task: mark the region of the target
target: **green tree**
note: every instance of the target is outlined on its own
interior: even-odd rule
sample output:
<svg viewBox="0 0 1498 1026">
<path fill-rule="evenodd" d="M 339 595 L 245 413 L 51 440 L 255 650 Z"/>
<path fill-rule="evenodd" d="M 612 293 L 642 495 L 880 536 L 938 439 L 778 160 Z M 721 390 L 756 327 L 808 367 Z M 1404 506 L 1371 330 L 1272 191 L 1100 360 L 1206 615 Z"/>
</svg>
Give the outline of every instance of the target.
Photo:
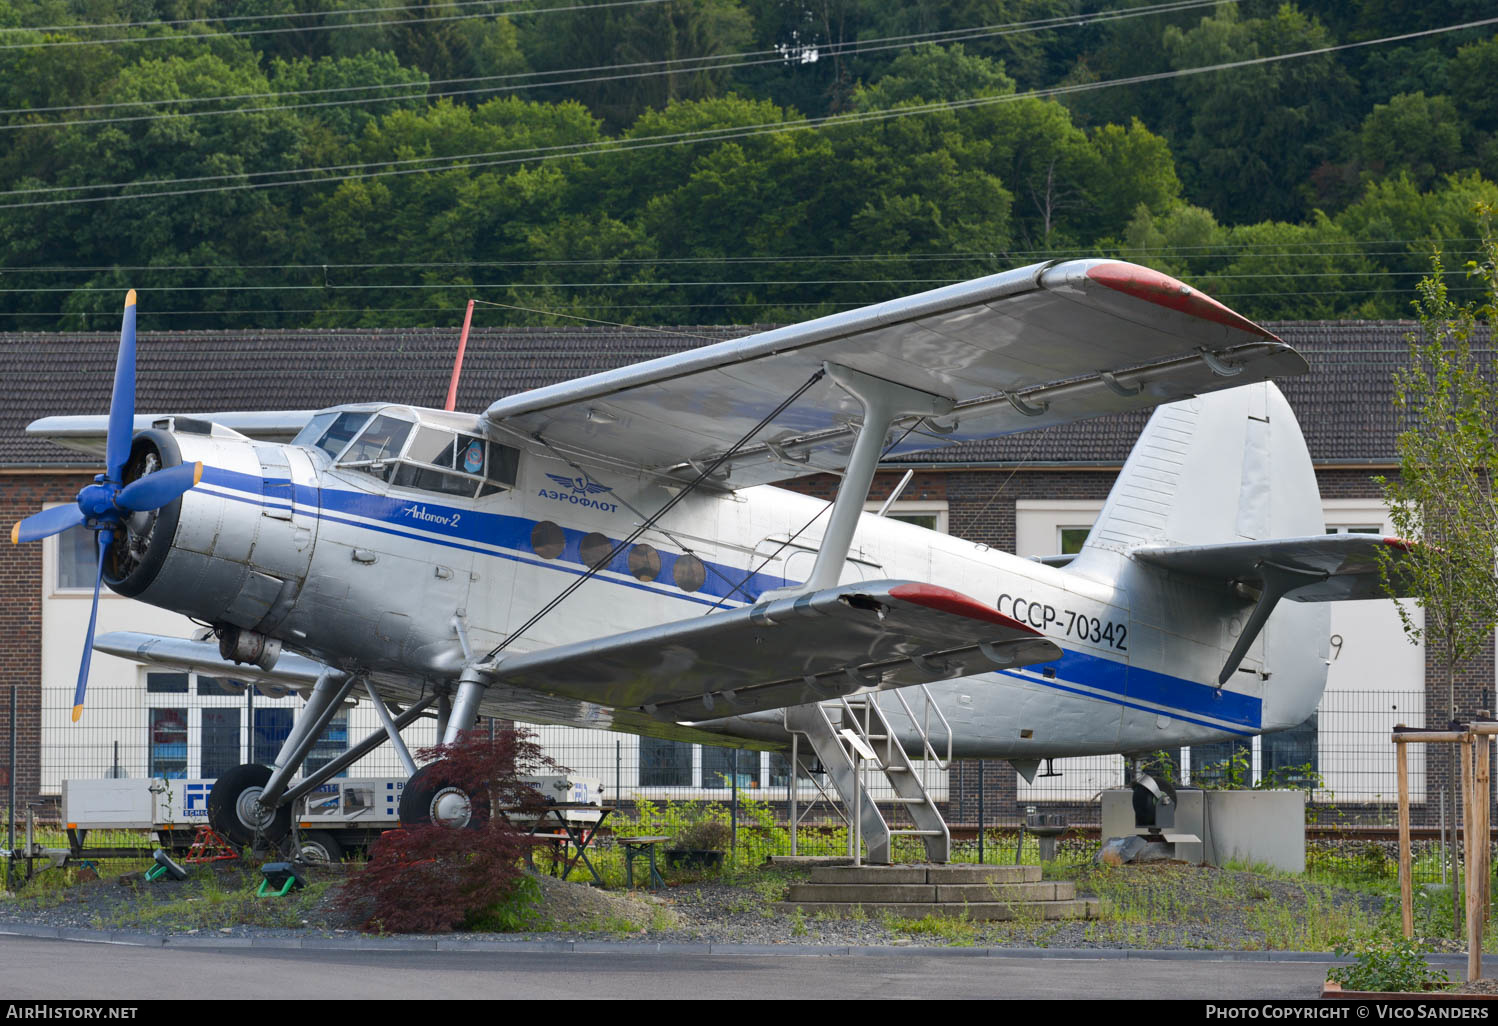
<svg viewBox="0 0 1498 1026">
<path fill-rule="evenodd" d="M 1376 105 L 1363 122 L 1360 140 L 1364 164 L 1379 173 L 1406 172 L 1418 186 L 1427 187 L 1439 177 L 1456 170 L 1463 165 L 1462 127 L 1456 108 L 1450 98 L 1441 95 L 1428 97 L 1422 92 L 1396 95 L 1386 104 Z"/>
<path fill-rule="evenodd" d="M 1347 122 L 1358 88 L 1331 54 L 1239 68 L 1180 78 L 1176 85 L 1177 102 L 1189 113 L 1189 127 L 1174 141 L 1183 159 L 1183 173 L 1189 198 L 1238 223 L 1297 219 L 1306 213 L 1297 187 L 1332 154 L 1330 139 L 1335 130 Z M 1235 7 L 1225 6 L 1191 30 L 1167 29 L 1163 42 L 1175 68 L 1186 69 L 1329 46 L 1336 42 L 1321 24 L 1287 3 L 1269 17 L 1242 19 Z"/>
<path fill-rule="evenodd" d="M 1384 581 L 1392 595 L 1407 585 L 1425 619 L 1419 624 L 1404 604 L 1397 604 L 1406 635 L 1435 648 L 1447 688 L 1447 713 L 1453 721 L 1459 718 L 1454 692 L 1457 665 L 1479 652 L 1498 624 L 1498 577 L 1493 570 L 1498 547 L 1498 423 L 1493 416 L 1498 400 L 1491 359 L 1482 359 L 1475 346 L 1480 318 L 1491 324 L 1498 307 L 1497 244 L 1485 233 L 1483 261 L 1469 263 L 1469 270 L 1484 286 L 1483 302 L 1459 304 L 1450 298 L 1439 252 L 1431 258 L 1431 273 L 1418 285 L 1419 330 L 1409 336 L 1409 360 L 1395 376 L 1395 404 L 1407 425 L 1398 437 L 1399 477 L 1379 478 L 1395 529 L 1401 537 L 1419 541 L 1403 560 L 1385 551 L 1382 566 Z"/>
</svg>

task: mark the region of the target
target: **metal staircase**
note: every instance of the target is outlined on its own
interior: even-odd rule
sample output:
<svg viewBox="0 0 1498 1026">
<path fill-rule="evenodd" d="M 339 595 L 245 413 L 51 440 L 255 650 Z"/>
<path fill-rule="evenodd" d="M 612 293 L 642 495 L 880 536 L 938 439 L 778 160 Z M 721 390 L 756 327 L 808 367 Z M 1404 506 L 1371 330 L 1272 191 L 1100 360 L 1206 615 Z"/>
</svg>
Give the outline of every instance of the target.
<svg viewBox="0 0 1498 1026">
<path fill-rule="evenodd" d="M 928 861 L 943 864 L 950 858 L 950 836 L 945 820 L 927 791 L 901 737 L 926 762 L 945 772 L 951 761 L 951 730 L 926 687 L 918 687 L 925 705 L 919 718 L 912 710 L 904 695 L 917 687 L 877 692 L 833 702 L 788 707 L 784 714 L 786 730 L 807 739 L 847 810 L 857 806 L 858 828 L 867 847 L 867 862 L 878 864 L 891 863 L 891 838 L 900 835 L 919 836 L 925 845 Z M 858 774 L 860 761 L 865 768 L 872 763 L 888 781 L 895 794 L 894 801 L 907 810 L 916 827 L 912 829 L 891 829 Z M 945 756 L 939 755 L 931 740 L 933 718 L 945 737 Z M 858 745 L 850 738 L 855 738 L 875 754 L 873 760 L 857 758 Z M 899 709 L 886 709 L 881 702 L 893 701 Z M 902 733 L 897 733 L 891 714 L 895 714 Z"/>
</svg>

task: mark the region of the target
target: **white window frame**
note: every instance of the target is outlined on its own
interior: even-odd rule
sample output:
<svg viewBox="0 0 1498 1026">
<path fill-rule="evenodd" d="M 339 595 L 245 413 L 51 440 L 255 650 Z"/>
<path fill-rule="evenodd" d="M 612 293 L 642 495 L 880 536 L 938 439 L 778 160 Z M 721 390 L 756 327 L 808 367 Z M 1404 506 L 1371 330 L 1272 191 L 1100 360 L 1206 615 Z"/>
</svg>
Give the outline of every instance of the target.
<svg viewBox="0 0 1498 1026">
<path fill-rule="evenodd" d="M 936 514 L 935 531 L 945 534 L 949 533 L 948 504 L 947 500 L 900 500 L 895 502 L 886 513 L 890 515 L 903 514 Z M 864 512 L 877 513 L 883 505 L 883 501 L 872 501 L 864 503 Z"/>
</svg>

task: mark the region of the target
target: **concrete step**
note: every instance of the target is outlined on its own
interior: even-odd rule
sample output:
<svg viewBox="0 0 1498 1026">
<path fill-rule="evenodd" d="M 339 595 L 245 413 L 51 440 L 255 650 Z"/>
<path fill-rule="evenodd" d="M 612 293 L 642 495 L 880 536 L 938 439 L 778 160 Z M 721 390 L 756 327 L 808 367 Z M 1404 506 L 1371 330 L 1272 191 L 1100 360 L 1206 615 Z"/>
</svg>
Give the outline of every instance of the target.
<svg viewBox="0 0 1498 1026">
<path fill-rule="evenodd" d="M 936 903 L 976 903 L 999 902 L 1067 901 L 1076 899 L 1076 884 L 1069 881 L 1047 881 L 1010 884 L 965 884 L 936 886 Z"/>
<path fill-rule="evenodd" d="M 932 915 L 984 921 L 1096 919 L 1100 909 L 1097 899 L 1073 899 L 1060 901 L 1016 902 L 985 902 L 958 904 L 940 904 L 889 902 L 779 902 L 774 906 L 778 911 L 789 914 L 799 908 L 803 915 L 822 915 L 845 917 L 858 913 L 870 917 L 889 915 L 917 919 Z"/>
<path fill-rule="evenodd" d="M 787 902 L 805 902 L 962 903 L 1020 902 L 1070 900 L 1076 898 L 1075 885 L 1070 882 L 1038 882 L 948 885 L 869 883 L 848 883 L 826 884 L 813 882 L 793 885 L 787 895 Z"/>
<path fill-rule="evenodd" d="M 938 884 L 947 885 L 1035 883 L 1041 881 L 1041 867 L 1035 866 L 994 865 L 990 866 L 968 865 L 959 866 L 910 864 L 889 866 L 814 866 L 810 882 L 817 884 Z"/>
<path fill-rule="evenodd" d="M 1040 882 L 1042 878 L 1041 866 L 1036 865 L 935 865 L 927 867 L 927 882 L 945 885 L 1031 883 Z"/>
<path fill-rule="evenodd" d="M 869 902 L 892 903 L 933 903 L 936 899 L 937 886 L 928 884 L 849 883 L 831 884 L 813 883 L 791 885 L 787 894 L 786 902 L 817 902 L 850 903 Z"/>
</svg>

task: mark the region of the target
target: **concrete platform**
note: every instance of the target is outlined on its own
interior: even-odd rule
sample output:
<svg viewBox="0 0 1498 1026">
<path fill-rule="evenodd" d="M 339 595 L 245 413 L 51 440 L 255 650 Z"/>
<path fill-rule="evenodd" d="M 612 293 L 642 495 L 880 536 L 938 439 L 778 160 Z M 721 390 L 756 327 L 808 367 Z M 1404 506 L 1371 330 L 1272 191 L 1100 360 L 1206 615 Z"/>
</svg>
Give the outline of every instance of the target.
<svg viewBox="0 0 1498 1026">
<path fill-rule="evenodd" d="M 810 868 L 824 866 L 851 866 L 853 862 L 852 856 L 767 855 L 765 865 L 799 868 Z"/>
<path fill-rule="evenodd" d="M 818 884 L 939 884 L 945 885 L 1034 883 L 1041 881 L 1042 873 L 1040 866 L 1018 865 L 959 865 L 903 864 L 890 866 L 818 866 L 812 869 L 811 882 Z"/>
<path fill-rule="evenodd" d="M 918 919 L 930 915 L 986 921 L 1085 919 L 1096 919 L 1099 913 L 1098 899 L 1075 899 L 1068 901 L 948 903 L 888 902 L 826 902 L 788 901 L 777 903 L 774 907 L 787 915 L 799 908 L 803 915 L 828 915 L 842 917 L 857 914 L 868 916 L 890 915 Z"/>
<path fill-rule="evenodd" d="M 1040 866 L 910 864 L 889 866 L 818 866 L 812 869 L 810 882 L 793 885 L 777 909 L 788 913 L 799 908 L 802 913 L 840 916 L 882 914 L 918 919 L 931 914 L 990 921 L 1076 919 L 1097 918 L 1098 900 L 1077 898 L 1075 884 L 1069 881 L 1042 881 Z"/>
</svg>

